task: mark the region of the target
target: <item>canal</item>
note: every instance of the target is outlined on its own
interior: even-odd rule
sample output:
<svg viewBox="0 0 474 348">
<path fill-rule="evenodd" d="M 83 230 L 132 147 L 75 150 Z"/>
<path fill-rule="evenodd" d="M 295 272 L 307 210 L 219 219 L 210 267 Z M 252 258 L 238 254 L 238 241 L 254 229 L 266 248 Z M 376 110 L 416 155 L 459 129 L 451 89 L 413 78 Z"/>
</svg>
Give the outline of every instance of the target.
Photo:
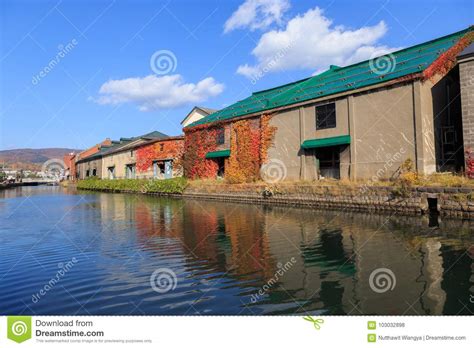
<svg viewBox="0 0 474 348">
<path fill-rule="evenodd" d="M 142 315 L 147 314 L 165 315 L 224 314 L 240 315 L 285 314 L 339 315 L 388 314 L 412 315 L 471 314 L 474 310 L 474 277 L 473 222 L 446 219 L 439 224 L 427 218 L 368 214 L 210 201 L 163 198 L 139 195 L 82 192 L 56 187 L 39 186 L 0 190 L 0 315 L 29 314 L 97 315 L 102 314 Z"/>
</svg>

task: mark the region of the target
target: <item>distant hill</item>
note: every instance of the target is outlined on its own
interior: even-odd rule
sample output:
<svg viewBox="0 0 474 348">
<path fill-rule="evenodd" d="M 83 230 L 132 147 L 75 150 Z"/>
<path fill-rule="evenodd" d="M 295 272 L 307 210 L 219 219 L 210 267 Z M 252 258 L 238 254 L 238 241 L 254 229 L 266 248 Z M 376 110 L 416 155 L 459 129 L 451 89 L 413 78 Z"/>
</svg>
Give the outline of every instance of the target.
<svg viewBox="0 0 474 348">
<path fill-rule="evenodd" d="M 73 152 L 79 152 L 82 150 L 63 148 L 52 148 L 34 149 L 27 148 L 23 149 L 0 150 L 0 166 L 4 165 L 9 168 L 15 169 L 34 170 L 40 170 L 43 163 L 44 163 L 50 159 L 56 158 L 62 160 L 65 154 Z"/>
</svg>

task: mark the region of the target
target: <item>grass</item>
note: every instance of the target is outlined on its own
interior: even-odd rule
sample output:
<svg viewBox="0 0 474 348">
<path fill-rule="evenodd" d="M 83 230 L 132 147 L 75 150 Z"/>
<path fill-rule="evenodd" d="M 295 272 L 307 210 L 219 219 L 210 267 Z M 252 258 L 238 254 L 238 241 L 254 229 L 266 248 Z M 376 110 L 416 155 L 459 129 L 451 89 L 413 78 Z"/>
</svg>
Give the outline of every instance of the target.
<svg viewBox="0 0 474 348">
<path fill-rule="evenodd" d="M 240 184 L 230 184 L 221 179 L 215 180 L 209 179 L 188 181 L 184 178 L 177 178 L 161 180 L 143 179 L 124 179 L 110 180 L 90 179 L 79 181 L 77 185 L 77 189 L 100 190 L 120 192 L 121 191 L 149 193 L 182 194 L 187 188 L 191 190 L 209 193 L 222 192 L 261 192 L 265 190 L 269 190 L 275 193 L 303 193 L 318 192 L 325 187 L 329 186 L 342 189 L 357 189 L 365 187 L 378 186 L 392 187 L 396 191 L 403 192 L 413 187 L 459 187 L 474 188 L 474 180 L 458 175 L 440 173 L 424 176 L 409 172 L 394 180 L 383 180 L 375 181 L 365 180 L 351 181 L 347 179 L 337 180 L 329 179 L 310 181 L 286 181 L 272 184 L 262 181 Z"/>
<path fill-rule="evenodd" d="M 187 186 L 187 180 L 184 178 L 173 178 L 171 179 L 158 180 L 148 179 L 117 179 L 113 180 L 105 179 L 92 179 L 82 180 L 78 182 L 77 187 L 79 189 L 113 191 L 118 192 L 122 191 L 142 193 L 154 193 L 177 194 L 183 193 Z"/>
<path fill-rule="evenodd" d="M 326 179 L 310 181 L 286 181 L 270 184 L 263 181 L 258 181 L 253 183 L 239 184 L 229 184 L 224 180 L 214 180 L 210 179 L 189 181 L 189 187 L 195 189 L 209 190 L 213 188 L 225 187 L 234 190 L 245 189 L 269 186 L 273 186 L 289 190 L 293 188 L 304 186 L 320 187 L 325 186 L 334 186 L 344 188 L 356 188 L 366 186 L 377 186 L 396 187 L 400 186 L 421 187 L 459 187 L 474 188 L 474 180 L 468 178 L 463 176 L 450 173 L 438 173 L 430 175 L 418 175 L 412 172 L 403 174 L 400 178 L 393 180 L 379 180 L 375 181 L 369 180 L 355 180 L 343 179 L 339 180 L 331 179 Z"/>
</svg>

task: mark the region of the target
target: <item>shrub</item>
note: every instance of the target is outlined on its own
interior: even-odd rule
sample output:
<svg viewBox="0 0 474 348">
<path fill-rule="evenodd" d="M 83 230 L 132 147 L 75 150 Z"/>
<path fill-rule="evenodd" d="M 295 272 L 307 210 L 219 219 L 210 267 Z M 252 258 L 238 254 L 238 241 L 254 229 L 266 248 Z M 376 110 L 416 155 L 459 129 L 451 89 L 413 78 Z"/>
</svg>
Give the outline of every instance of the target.
<svg viewBox="0 0 474 348">
<path fill-rule="evenodd" d="M 152 179 L 118 179 L 114 180 L 106 179 L 93 179 L 80 180 L 77 185 L 78 189 L 94 190 L 117 191 L 139 192 L 144 193 L 155 193 L 178 194 L 182 194 L 187 186 L 187 180 L 184 178 L 176 178 L 160 180 Z"/>
</svg>

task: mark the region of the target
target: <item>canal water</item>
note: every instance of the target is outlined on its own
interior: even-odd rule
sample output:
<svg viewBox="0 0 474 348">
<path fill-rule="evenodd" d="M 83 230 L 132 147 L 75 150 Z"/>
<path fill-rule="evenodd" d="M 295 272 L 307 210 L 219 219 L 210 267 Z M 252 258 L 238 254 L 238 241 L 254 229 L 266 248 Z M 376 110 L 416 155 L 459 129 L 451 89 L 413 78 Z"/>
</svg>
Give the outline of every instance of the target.
<svg viewBox="0 0 474 348">
<path fill-rule="evenodd" d="M 200 315 L 225 314 L 233 315 L 292 314 L 337 315 L 386 314 L 409 315 L 472 314 L 474 310 L 474 277 L 473 222 L 450 220 L 437 222 L 424 217 L 407 217 L 208 201 L 162 198 L 139 195 L 81 192 L 45 186 L 20 188 L 0 191 L 0 315 L 29 314 L 97 315 L 102 314 L 141 315 L 146 314 Z"/>
</svg>

